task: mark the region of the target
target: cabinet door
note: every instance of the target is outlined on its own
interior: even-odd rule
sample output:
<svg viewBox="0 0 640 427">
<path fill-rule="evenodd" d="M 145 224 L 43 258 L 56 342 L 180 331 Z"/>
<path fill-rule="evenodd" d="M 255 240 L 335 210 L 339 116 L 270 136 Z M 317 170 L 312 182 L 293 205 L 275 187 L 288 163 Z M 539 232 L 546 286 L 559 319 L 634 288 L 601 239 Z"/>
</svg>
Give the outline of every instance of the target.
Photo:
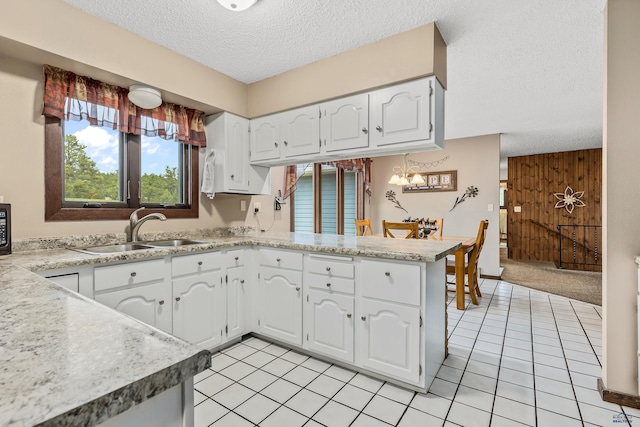
<svg viewBox="0 0 640 427">
<path fill-rule="evenodd" d="M 319 106 L 313 106 L 301 108 L 282 113 L 281 122 L 281 135 L 283 142 L 283 151 L 284 157 L 291 157 L 303 155 L 320 153 L 320 129 Z"/>
<path fill-rule="evenodd" d="M 250 131 L 251 162 L 256 161 L 276 159 L 280 158 L 280 132 L 279 115 L 273 115 L 251 120 L 250 125 L 251 133 Z"/>
<path fill-rule="evenodd" d="M 302 301 L 301 296 L 302 272 L 266 267 L 260 267 L 259 294 L 261 309 L 259 332 L 263 334 L 285 342 L 301 346 L 302 342 Z"/>
<path fill-rule="evenodd" d="M 370 105 L 371 113 L 370 124 L 371 128 L 370 137 L 370 142 L 373 147 L 377 147 L 414 141 L 428 140 L 432 139 L 431 124 L 431 110 L 430 79 L 422 79 L 373 92 L 370 96 Z"/>
<path fill-rule="evenodd" d="M 129 289 L 104 293 L 95 297 L 96 301 L 116 310 L 127 314 L 145 323 L 158 328 L 168 333 L 172 333 L 171 292 L 171 287 L 169 283 L 159 283 L 145 286 L 140 286 Z"/>
<path fill-rule="evenodd" d="M 230 191 L 248 191 L 249 185 L 248 171 L 249 165 L 249 121 L 247 119 L 233 115 L 228 115 L 227 130 L 226 158 L 225 165 L 227 169 L 225 179 L 226 183 L 225 187 Z"/>
<path fill-rule="evenodd" d="M 241 336 L 244 332 L 244 315 L 245 283 L 244 266 L 227 268 L 226 287 L 227 308 L 226 325 L 226 339 L 229 340 Z"/>
<path fill-rule="evenodd" d="M 420 312 L 418 307 L 411 307 L 363 298 L 362 307 L 356 333 L 359 338 L 358 349 L 361 366 L 397 379 L 413 383 L 419 383 L 420 375 L 420 323 Z"/>
<path fill-rule="evenodd" d="M 369 143 L 369 99 L 368 94 L 362 94 L 328 102 L 321 105 L 322 119 L 321 137 L 322 137 L 325 152 L 329 152 L 348 149 L 367 147 Z"/>
<path fill-rule="evenodd" d="M 223 336 L 225 313 L 225 302 L 220 271 L 215 271 L 173 280 L 173 334 L 180 338 L 208 349 L 215 347 L 221 343 Z"/>
<path fill-rule="evenodd" d="M 326 292 L 310 290 L 307 295 L 307 301 L 304 306 L 305 314 L 305 329 L 308 348 L 336 359 L 352 363 L 354 362 L 354 298 L 350 296 L 333 294 Z"/>
</svg>

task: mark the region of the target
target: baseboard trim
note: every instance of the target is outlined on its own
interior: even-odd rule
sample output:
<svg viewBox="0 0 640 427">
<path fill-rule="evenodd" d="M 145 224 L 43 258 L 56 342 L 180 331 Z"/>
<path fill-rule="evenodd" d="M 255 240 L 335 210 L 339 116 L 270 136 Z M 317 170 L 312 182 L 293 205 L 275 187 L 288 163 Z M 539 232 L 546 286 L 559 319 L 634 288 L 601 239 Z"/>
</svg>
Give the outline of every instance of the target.
<svg viewBox="0 0 640 427">
<path fill-rule="evenodd" d="M 480 277 L 482 278 L 491 279 L 500 280 L 501 278 L 501 274 L 500 276 L 490 275 L 481 274 Z"/>
<path fill-rule="evenodd" d="M 597 382 L 598 390 L 603 401 L 620 405 L 633 408 L 640 409 L 640 396 L 631 395 L 619 392 L 611 391 L 606 389 L 603 382 L 601 378 L 598 378 Z"/>
</svg>

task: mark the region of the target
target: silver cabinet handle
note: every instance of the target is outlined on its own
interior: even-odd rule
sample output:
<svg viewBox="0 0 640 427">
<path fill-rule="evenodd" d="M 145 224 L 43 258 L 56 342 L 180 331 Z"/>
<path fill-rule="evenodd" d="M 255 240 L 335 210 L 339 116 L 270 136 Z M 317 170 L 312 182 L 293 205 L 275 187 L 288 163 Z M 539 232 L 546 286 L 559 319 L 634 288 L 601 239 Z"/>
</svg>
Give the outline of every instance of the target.
<svg viewBox="0 0 640 427">
<path fill-rule="evenodd" d="M 240 279 L 240 284 L 244 284 L 245 280 L 243 278 L 241 281 Z"/>
<path fill-rule="evenodd" d="M 382 127 L 378 126 L 376 126 L 376 130 L 379 132 L 382 132 L 383 131 Z"/>
<path fill-rule="evenodd" d="M 278 147 L 278 143 L 276 141 L 274 144 L 276 148 Z"/>
<path fill-rule="evenodd" d="M 326 267 L 326 271 L 329 272 L 331 271 L 331 268 L 330 267 Z"/>
<path fill-rule="evenodd" d="M 390 272 L 385 272 L 385 276 L 389 277 L 390 276 Z"/>
<path fill-rule="evenodd" d="M 326 283 L 327 288 L 328 287 L 331 287 L 331 283 Z"/>
<path fill-rule="evenodd" d="M 296 291 L 300 291 L 300 287 L 296 287 Z"/>
<path fill-rule="evenodd" d="M 233 258 L 235 259 L 233 260 L 238 261 L 239 257 L 237 256 Z"/>
<path fill-rule="evenodd" d="M 136 274 L 138 273 L 134 272 L 131 272 L 131 277 L 136 277 Z"/>
<path fill-rule="evenodd" d="M 231 174 L 230 177 L 232 179 L 234 179 L 234 174 Z"/>
<path fill-rule="evenodd" d="M 351 318 L 352 316 L 353 315 L 349 313 L 345 316 L 347 316 L 347 318 Z"/>
<path fill-rule="evenodd" d="M 367 128 L 364 128 L 363 126 L 362 131 L 364 134 L 368 134 L 368 132 Z"/>
<path fill-rule="evenodd" d="M 202 261 L 198 261 L 198 265 L 200 266 L 204 263 Z"/>
<path fill-rule="evenodd" d="M 164 300 L 160 300 L 159 303 L 159 305 L 163 305 L 164 304 Z"/>
<path fill-rule="evenodd" d="M 177 297 L 175 298 L 176 302 L 179 302 L 181 298 L 179 297 Z"/>
<path fill-rule="evenodd" d="M 288 142 L 286 141 L 284 141 L 284 145 L 287 146 L 288 146 Z"/>
<path fill-rule="evenodd" d="M 362 321 L 366 321 L 366 316 L 362 316 L 361 319 Z"/>
<path fill-rule="evenodd" d="M 281 258 L 277 258 L 276 261 L 279 262 L 281 261 Z"/>
</svg>

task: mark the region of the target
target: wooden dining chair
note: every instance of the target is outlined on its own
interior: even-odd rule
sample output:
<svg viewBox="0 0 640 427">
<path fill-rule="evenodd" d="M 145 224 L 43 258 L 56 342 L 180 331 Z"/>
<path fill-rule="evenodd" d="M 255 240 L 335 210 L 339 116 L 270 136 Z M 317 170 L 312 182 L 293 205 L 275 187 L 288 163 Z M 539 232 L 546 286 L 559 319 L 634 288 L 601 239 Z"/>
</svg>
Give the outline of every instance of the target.
<svg viewBox="0 0 640 427">
<path fill-rule="evenodd" d="M 464 269 L 467 276 L 467 280 L 465 284 L 469 290 L 464 293 L 473 293 L 478 296 L 482 296 L 479 288 L 478 275 L 478 262 L 484 243 L 489 222 L 488 220 L 481 220 L 478 231 L 475 243 L 474 248 L 469 254 Z M 455 275 L 455 260 L 453 259 L 447 258 L 447 262 L 446 271 L 447 275 Z M 447 279 L 447 285 L 451 284 L 455 285 L 455 277 L 453 283 Z M 455 292 L 455 289 L 448 291 Z M 472 269 L 469 269 L 469 265 L 471 265 Z"/>
<path fill-rule="evenodd" d="M 418 238 L 419 226 L 419 221 L 411 222 L 388 222 L 382 219 L 383 236 L 388 237 L 395 238 L 395 237 L 390 230 L 408 230 L 408 233 L 405 238 Z"/>
<path fill-rule="evenodd" d="M 356 235 L 359 236 L 366 236 L 367 234 L 372 236 L 373 234 L 371 226 L 370 220 L 371 219 L 367 218 L 362 220 L 358 219 L 354 219 L 356 230 Z"/>
</svg>

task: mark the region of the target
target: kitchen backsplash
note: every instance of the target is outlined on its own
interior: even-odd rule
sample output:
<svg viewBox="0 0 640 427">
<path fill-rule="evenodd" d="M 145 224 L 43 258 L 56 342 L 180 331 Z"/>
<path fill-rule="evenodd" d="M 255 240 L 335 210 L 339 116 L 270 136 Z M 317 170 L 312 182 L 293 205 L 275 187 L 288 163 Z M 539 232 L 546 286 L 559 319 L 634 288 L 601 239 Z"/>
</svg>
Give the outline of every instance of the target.
<svg viewBox="0 0 640 427">
<path fill-rule="evenodd" d="M 126 233 L 107 233 L 105 234 L 70 236 L 35 238 L 14 239 L 12 243 L 12 252 L 30 251 L 46 249 L 55 249 L 102 245 L 118 244 L 126 241 Z M 234 227 L 224 227 L 178 231 L 158 232 L 142 232 L 139 236 L 141 241 L 177 239 L 209 239 L 217 237 L 225 237 L 250 233 L 255 231 L 255 228 L 246 226 L 236 226 Z"/>
</svg>

